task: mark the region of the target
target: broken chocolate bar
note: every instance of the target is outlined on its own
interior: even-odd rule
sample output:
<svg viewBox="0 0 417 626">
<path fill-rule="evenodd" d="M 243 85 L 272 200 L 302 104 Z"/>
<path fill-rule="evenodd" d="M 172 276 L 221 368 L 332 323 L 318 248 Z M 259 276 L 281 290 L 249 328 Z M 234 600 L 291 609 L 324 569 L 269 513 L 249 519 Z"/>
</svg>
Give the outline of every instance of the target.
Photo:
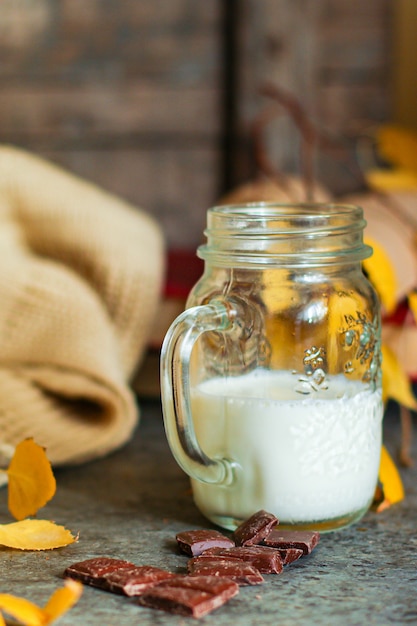
<svg viewBox="0 0 417 626">
<path fill-rule="evenodd" d="M 171 579 L 154 586 L 139 597 L 138 602 L 143 606 L 167 611 L 176 614 L 200 618 L 222 605 L 237 594 L 239 590 L 238 585 L 229 579 L 215 576 L 176 576 Z"/>
<path fill-rule="evenodd" d="M 124 560 L 105 557 L 95 557 L 97 558 L 88 559 L 74 564 L 66 568 L 64 572 L 64 576 L 78 580 L 85 584 L 101 588 L 106 588 L 107 584 L 105 576 L 113 572 L 125 569 L 131 569 L 136 566 L 132 563 Z"/>
<path fill-rule="evenodd" d="M 265 581 L 258 569 L 249 563 L 236 559 L 228 559 L 213 555 L 202 558 L 201 554 L 200 556 L 189 559 L 187 566 L 189 573 L 193 575 L 200 575 L 222 577 L 226 577 L 233 580 L 240 586 L 261 584 Z"/>
<path fill-rule="evenodd" d="M 204 530 L 196 530 L 184 531 L 177 534 L 176 537 L 178 545 L 181 551 L 190 556 L 197 556 L 207 549 L 213 547 L 227 548 L 235 545 L 233 541 L 218 531 L 214 530 Z"/>
<path fill-rule="evenodd" d="M 64 576 L 79 580 L 83 583 L 105 590 L 130 596 L 138 595 L 151 586 L 161 581 L 174 576 L 174 574 L 162 569 L 150 566 L 135 566 L 132 562 L 105 557 L 98 557 L 73 564 L 65 569 Z"/>
<path fill-rule="evenodd" d="M 318 542 L 320 537 L 319 532 L 316 531 L 300 530 L 275 529 L 265 538 L 263 543 L 268 546 L 279 549 L 287 549 L 292 548 L 301 549 L 304 555 L 310 554 Z"/>
<path fill-rule="evenodd" d="M 277 550 L 280 554 L 282 559 L 283 565 L 287 565 L 294 562 L 300 558 L 304 555 L 304 550 L 297 548 L 293 548 L 281 549 L 271 548 Z"/>
<path fill-rule="evenodd" d="M 228 559 L 236 559 L 241 561 L 248 562 L 255 567 L 262 573 L 268 574 L 273 573 L 278 574 L 283 571 L 283 562 L 280 551 L 268 546 L 257 546 L 243 546 L 228 548 L 212 548 L 205 551 L 200 557 L 201 559 L 208 558 L 215 556 Z"/>
<path fill-rule="evenodd" d="M 112 592 L 130 596 L 137 596 L 154 585 L 159 583 L 164 580 L 174 577 L 175 574 L 159 568 L 151 566 L 136 566 L 132 568 L 124 568 L 104 574 L 104 588 Z"/>
<path fill-rule="evenodd" d="M 278 522 L 276 516 L 263 510 L 254 513 L 254 514 L 241 524 L 233 533 L 233 538 L 237 546 L 248 546 L 260 544 L 265 537 L 267 537 L 273 528 Z"/>
</svg>

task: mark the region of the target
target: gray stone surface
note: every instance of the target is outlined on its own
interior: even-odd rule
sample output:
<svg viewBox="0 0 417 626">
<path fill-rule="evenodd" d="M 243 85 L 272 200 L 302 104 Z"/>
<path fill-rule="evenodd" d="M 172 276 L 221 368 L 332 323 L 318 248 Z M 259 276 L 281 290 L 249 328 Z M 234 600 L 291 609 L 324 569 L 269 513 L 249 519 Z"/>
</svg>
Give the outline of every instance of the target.
<svg viewBox="0 0 417 626">
<path fill-rule="evenodd" d="M 160 408 L 157 402 L 142 402 L 142 421 L 134 439 L 126 448 L 106 458 L 81 467 L 56 470 L 57 492 L 51 503 L 40 512 L 39 517 L 52 519 L 79 534 L 79 542 L 63 549 L 36 553 L 1 549 L 0 592 L 21 595 L 41 605 L 60 584 L 65 567 L 78 560 L 103 555 L 125 558 L 137 563 L 161 566 L 178 572 L 183 571 L 187 558 L 178 553 L 174 536 L 178 531 L 211 526 L 194 507 L 187 479 L 173 460 L 164 437 Z M 281 576 L 269 575 L 262 586 L 241 589 L 237 597 L 202 620 L 206 624 L 258 626 L 276 624 L 288 626 L 339 625 L 347 626 L 417 624 L 417 497 L 416 492 L 417 472 L 416 468 L 402 471 L 407 492 L 406 501 L 378 515 L 370 511 L 355 527 L 324 535 L 313 554 L 288 567 Z M 105 626 L 185 624 L 189 619 L 139 607 L 130 599 L 86 587 L 78 604 L 57 622 L 61 626 Z M 398 413 L 393 409 L 385 420 L 385 439 L 392 452 L 398 447 L 400 433 Z M 7 510 L 6 493 L 4 489 L 0 493 L 0 518 L 3 523 L 11 520 Z M 417 460 L 417 445 L 413 453 Z"/>
</svg>

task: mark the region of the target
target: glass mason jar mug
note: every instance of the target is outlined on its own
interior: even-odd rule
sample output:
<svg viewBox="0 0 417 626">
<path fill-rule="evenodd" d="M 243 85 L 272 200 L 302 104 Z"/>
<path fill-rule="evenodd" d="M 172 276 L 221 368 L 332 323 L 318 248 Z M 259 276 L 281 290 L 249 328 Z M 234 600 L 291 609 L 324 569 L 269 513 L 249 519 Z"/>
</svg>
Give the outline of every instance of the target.
<svg viewBox="0 0 417 626">
<path fill-rule="evenodd" d="M 264 508 L 278 517 L 280 525 L 324 531 L 344 527 L 360 519 L 372 501 L 377 481 L 381 446 L 383 405 L 381 397 L 380 316 L 378 298 L 362 270 L 361 261 L 370 256 L 373 250 L 363 243 L 364 222 L 362 209 L 356 206 L 307 204 L 285 205 L 262 203 L 257 204 L 221 206 L 210 209 L 207 214 L 206 245 L 199 246 L 198 255 L 205 260 L 204 274 L 190 293 L 186 309 L 169 328 L 161 352 L 161 392 L 166 434 L 173 453 L 180 466 L 190 475 L 195 503 L 203 514 L 216 524 L 231 530 L 256 511 Z"/>
</svg>

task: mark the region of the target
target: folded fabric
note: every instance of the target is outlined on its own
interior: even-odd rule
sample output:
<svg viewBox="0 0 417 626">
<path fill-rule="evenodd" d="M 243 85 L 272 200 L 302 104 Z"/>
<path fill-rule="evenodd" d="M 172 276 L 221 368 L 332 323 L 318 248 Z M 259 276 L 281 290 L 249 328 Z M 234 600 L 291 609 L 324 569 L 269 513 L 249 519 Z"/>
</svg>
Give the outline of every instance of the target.
<svg viewBox="0 0 417 626">
<path fill-rule="evenodd" d="M 144 353 L 149 332 L 158 304 L 164 272 L 164 243 L 160 228 L 150 216 L 120 199 L 40 158 L 9 146 L 0 147 L 0 443 L 15 445 L 27 436 L 46 447 L 48 456 L 54 465 L 83 462 L 105 454 L 125 443 L 130 437 L 138 419 L 138 409 L 129 382 Z"/>
</svg>

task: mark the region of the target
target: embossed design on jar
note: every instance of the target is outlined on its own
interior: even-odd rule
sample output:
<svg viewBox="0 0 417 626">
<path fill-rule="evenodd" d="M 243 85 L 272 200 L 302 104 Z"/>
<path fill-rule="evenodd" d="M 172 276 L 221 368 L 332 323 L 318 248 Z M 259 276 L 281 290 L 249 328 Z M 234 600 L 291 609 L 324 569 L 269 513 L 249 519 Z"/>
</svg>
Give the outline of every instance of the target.
<svg viewBox="0 0 417 626">
<path fill-rule="evenodd" d="M 344 373 L 349 374 L 354 372 L 359 365 L 364 370 L 362 376 L 362 382 L 376 382 L 379 372 L 379 366 L 381 361 L 380 342 L 380 327 L 378 318 L 372 321 L 368 320 L 362 312 L 356 310 L 356 316 L 350 314 L 344 316 L 345 322 L 345 327 L 340 331 L 341 335 L 341 343 L 345 350 L 353 351 L 353 358 L 346 361 L 344 365 Z"/>
<path fill-rule="evenodd" d="M 320 390 L 324 390 L 328 388 L 328 385 L 326 377 L 326 352 L 324 347 L 312 346 L 304 351 L 304 355 L 303 362 L 305 375 L 299 377 L 298 382 L 294 389 L 299 393 L 306 395 Z"/>
</svg>

